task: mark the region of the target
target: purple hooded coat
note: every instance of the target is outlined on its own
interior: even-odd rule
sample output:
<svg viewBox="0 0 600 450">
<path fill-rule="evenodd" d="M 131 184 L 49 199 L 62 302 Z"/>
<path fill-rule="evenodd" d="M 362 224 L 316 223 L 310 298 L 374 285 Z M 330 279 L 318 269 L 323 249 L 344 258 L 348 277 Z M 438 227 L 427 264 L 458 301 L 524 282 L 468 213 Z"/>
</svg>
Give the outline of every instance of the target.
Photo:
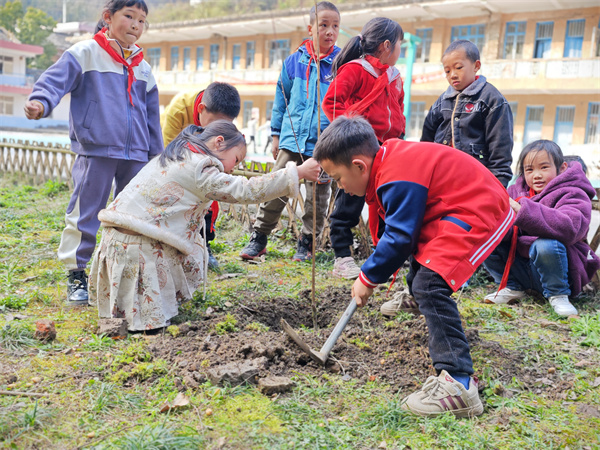
<svg viewBox="0 0 600 450">
<path fill-rule="evenodd" d="M 577 295 L 600 268 L 600 259 L 591 249 L 585 240 L 587 236 L 591 219 L 592 199 L 596 193 L 578 162 L 570 162 L 566 170 L 548 183 L 542 192 L 530 198 L 523 198 L 519 200 L 521 208 L 517 214 L 515 224 L 520 229 L 517 244 L 517 250 L 522 257 L 529 258 L 530 245 L 538 238 L 554 239 L 564 244 L 567 250 L 568 266 L 568 274 L 572 295 Z M 529 189 L 522 175 L 508 190 L 510 197 L 514 199 L 529 195 Z"/>
</svg>

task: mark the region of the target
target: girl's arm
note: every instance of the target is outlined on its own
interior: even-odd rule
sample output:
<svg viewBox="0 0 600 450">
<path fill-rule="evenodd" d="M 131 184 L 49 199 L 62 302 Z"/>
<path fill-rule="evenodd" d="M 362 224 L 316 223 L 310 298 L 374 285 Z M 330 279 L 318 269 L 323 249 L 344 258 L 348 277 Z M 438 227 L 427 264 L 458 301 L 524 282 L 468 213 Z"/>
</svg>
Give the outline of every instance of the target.
<svg viewBox="0 0 600 450">
<path fill-rule="evenodd" d="M 285 169 L 272 172 L 264 175 L 253 177 L 249 179 L 243 176 L 230 175 L 219 171 L 218 167 L 212 166 L 206 167 L 201 165 L 196 176 L 198 192 L 196 194 L 207 199 L 221 202 L 247 204 L 262 203 L 283 196 L 296 197 L 299 192 L 299 178 L 305 178 L 312 181 L 317 181 L 321 166 L 311 157 L 305 161 L 300 167 L 293 163 L 288 163 Z"/>
<path fill-rule="evenodd" d="M 582 240 L 586 237 L 591 217 L 591 202 L 589 198 L 582 190 L 576 189 L 570 191 L 562 197 L 555 207 L 549 207 L 527 198 L 523 198 L 519 200 L 520 207 L 515 223 L 524 234 L 557 240 L 566 245 L 571 245 Z"/>
<path fill-rule="evenodd" d="M 360 72 L 352 71 L 354 65 L 359 71 L 363 71 L 362 67 L 357 64 L 346 64 L 339 69 L 336 76 L 328 88 L 322 103 L 322 110 L 331 122 L 337 117 L 343 115 L 348 107 L 350 106 L 349 101 L 354 93 L 357 89 L 356 85 L 359 80 Z"/>
<path fill-rule="evenodd" d="M 65 51 L 59 60 L 45 71 L 34 85 L 33 90 L 29 97 L 26 107 L 35 102 L 39 102 L 43 110 L 41 117 L 32 117 L 35 118 L 47 117 L 66 94 L 76 89 L 82 77 L 82 67 L 72 54 L 68 51 Z"/>
</svg>

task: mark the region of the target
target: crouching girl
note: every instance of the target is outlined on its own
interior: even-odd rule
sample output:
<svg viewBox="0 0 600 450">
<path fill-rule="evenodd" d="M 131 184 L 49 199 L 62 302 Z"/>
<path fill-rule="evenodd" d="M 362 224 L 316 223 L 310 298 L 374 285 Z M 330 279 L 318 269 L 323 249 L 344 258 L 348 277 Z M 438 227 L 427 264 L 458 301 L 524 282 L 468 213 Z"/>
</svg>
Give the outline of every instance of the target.
<svg viewBox="0 0 600 450">
<path fill-rule="evenodd" d="M 512 241 L 504 241 L 483 264 L 501 286 L 500 290 L 485 297 L 487 303 L 505 304 L 515 302 L 526 296 L 525 290 L 530 289 L 540 292 L 546 297 L 556 313 L 561 316 L 576 315 L 578 310 L 569 302 L 569 296 L 577 295 L 600 267 L 600 260 L 587 243 L 586 239 L 591 219 L 591 199 L 596 195 L 579 162 L 565 162 L 561 149 L 555 142 L 544 140 L 538 140 L 527 145 L 522 151 L 518 161 L 518 178 L 515 184 L 508 188 L 512 208 L 517 214 Z"/>
<path fill-rule="evenodd" d="M 207 261 L 207 250 L 203 233 L 204 216 L 213 201 L 235 203 L 256 204 L 282 196 L 297 196 L 299 178 L 316 181 L 321 168 L 312 158 L 300 166 L 291 163 L 283 170 L 248 179 L 230 174 L 245 157 L 246 147 L 244 137 L 230 121 L 218 120 L 203 128 L 191 125 L 169 144 L 162 154 L 148 163 L 107 208 L 101 211 L 98 216 L 104 228 L 100 244 L 94 256 L 90 277 L 90 301 L 98 307 L 100 318 L 126 318 L 129 330 L 147 330 L 167 326 L 171 318 L 177 315 L 180 302 L 190 298 L 205 278 Z"/>
</svg>

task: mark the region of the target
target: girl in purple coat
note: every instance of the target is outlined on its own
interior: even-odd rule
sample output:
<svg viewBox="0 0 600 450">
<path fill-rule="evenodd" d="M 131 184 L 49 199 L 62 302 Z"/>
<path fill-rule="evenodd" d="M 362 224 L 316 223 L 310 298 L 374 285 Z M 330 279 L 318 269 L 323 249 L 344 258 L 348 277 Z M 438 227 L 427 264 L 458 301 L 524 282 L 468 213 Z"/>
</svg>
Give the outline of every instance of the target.
<svg viewBox="0 0 600 450">
<path fill-rule="evenodd" d="M 505 304 L 514 302 L 526 296 L 525 290 L 530 289 L 540 292 L 547 298 L 557 314 L 561 316 L 577 315 L 577 309 L 569 302 L 569 296 L 578 294 L 600 267 L 600 260 L 585 241 L 591 220 L 592 201 L 595 191 L 578 162 L 565 162 L 561 149 L 556 143 L 546 140 L 538 140 L 529 144 L 522 150 L 517 167 L 519 176 L 515 184 L 508 188 L 512 208 L 517 214 L 513 235 L 502 243 L 483 264 L 500 286 L 499 291 L 485 297 L 485 303 Z"/>
</svg>

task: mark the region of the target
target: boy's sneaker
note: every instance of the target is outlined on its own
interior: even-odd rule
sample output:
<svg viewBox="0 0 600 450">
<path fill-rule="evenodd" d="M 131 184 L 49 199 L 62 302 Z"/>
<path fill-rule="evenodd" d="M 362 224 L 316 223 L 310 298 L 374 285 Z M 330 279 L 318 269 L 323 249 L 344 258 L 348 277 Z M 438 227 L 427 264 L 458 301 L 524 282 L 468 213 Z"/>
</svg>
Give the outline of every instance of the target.
<svg viewBox="0 0 600 450">
<path fill-rule="evenodd" d="M 67 303 L 74 306 L 83 305 L 88 305 L 88 278 L 84 270 L 77 270 L 75 271 L 71 271 L 68 276 L 67 285 L 68 290 Z"/>
<path fill-rule="evenodd" d="M 508 288 L 504 288 L 496 293 L 497 292 L 487 295 L 484 299 L 484 303 L 503 304 L 511 304 L 516 302 L 521 299 L 525 298 L 528 295 L 523 291 L 513 290 Z"/>
<path fill-rule="evenodd" d="M 556 313 L 561 316 L 566 317 L 572 315 L 578 315 L 577 309 L 571 304 L 567 295 L 560 295 L 556 296 L 553 296 L 548 299 L 553 308 Z"/>
<path fill-rule="evenodd" d="M 266 248 L 268 240 L 268 236 L 264 234 L 255 230 L 251 236 L 250 241 L 246 247 L 240 252 L 240 257 L 245 260 L 253 260 L 258 257 L 266 253 Z"/>
<path fill-rule="evenodd" d="M 459 382 L 455 380 L 449 375 L 447 371 L 443 370 L 438 377 L 431 376 L 427 380 L 421 390 L 410 395 L 404 399 L 401 408 L 421 416 L 436 416 L 449 411 L 457 417 L 470 417 L 479 415 L 483 413 L 483 405 L 478 395 L 477 378 L 471 377 L 468 390 Z"/>
<path fill-rule="evenodd" d="M 334 267 L 332 271 L 333 275 L 340 278 L 351 279 L 356 279 L 360 275 L 361 269 L 357 265 L 353 258 L 351 256 L 347 257 L 340 257 L 335 259 L 334 263 Z"/>
<path fill-rule="evenodd" d="M 218 261 L 213 254 L 209 244 L 208 249 L 208 260 L 207 264 L 209 269 L 214 271 L 216 272 L 220 271 L 220 266 Z"/>
<path fill-rule="evenodd" d="M 393 295 L 392 300 L 386 302 L 381 306 L 380 311 L 383 315 L 388 316 L 394 317 L 400 312 L 408 312 L 416 315 L 420 315 L 420 311 L 414 297 L 405 291 L 401 291 L 403 292 L 398 292 Z"/>
<path fill-rule="evenodd" d="M 312 235 L 307 235 L 303 234 L 298 240 L 297 246 L 297 250 L 292 259 L 294 261 L 305 261 L 312 258 L 312 242 L 313 238 Z"/>
</svg>

